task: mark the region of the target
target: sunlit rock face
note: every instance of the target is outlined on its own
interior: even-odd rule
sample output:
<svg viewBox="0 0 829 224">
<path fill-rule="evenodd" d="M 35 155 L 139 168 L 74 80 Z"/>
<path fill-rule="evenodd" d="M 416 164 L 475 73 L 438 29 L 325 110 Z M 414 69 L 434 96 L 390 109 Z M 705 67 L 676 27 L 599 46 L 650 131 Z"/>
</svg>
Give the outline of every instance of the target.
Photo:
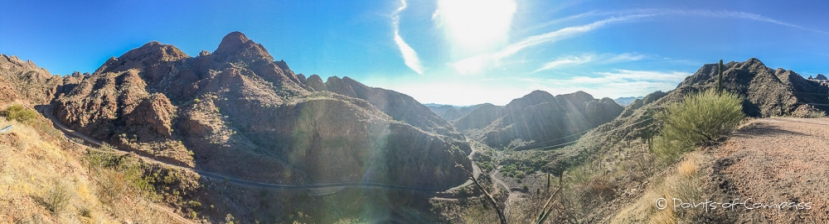
<svg viewBox="0 0 829 224">
<path fill-rule="evenodd" d="M 276 61 L 264 47 L 238 32 L 227 34 L 213 53 L 204 51 L 196 57 L 190 57 L 173 46 L 152 42 L 109 60 L 94 73 L 79 82 L 74 89 L 55 99 L 53 113 L 70 127 L 114 145 L 163 160 L 256 181 L 289 184 L 301 184 L 363 181 L 426 188 L 447 188 L 461 184 L 466 180 L 465 173 L 454 167 L 457 162 L 470 168 L 471 162 L 465 157 L 471 149 L 462 136 L 447 122 L 407 95 L 384 89 L 368 87 L 350 78 L 330 77 L 325 83 L 317 74 L 306 78 L 291 71 L 285 61 Z"/>
</svg>

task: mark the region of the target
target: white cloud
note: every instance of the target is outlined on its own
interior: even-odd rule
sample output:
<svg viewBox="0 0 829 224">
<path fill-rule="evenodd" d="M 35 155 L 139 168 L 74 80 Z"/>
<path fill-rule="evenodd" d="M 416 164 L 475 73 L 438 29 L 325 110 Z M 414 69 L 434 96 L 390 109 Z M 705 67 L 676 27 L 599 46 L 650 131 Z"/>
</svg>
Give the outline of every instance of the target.
<svg viewBox="0 0 829 224">
<path fill-rule="evenodd" d="M 408 67 L 414 71 L 419 74 L 423 74 L 424 67 L 423 67 L 419 58 L 416 51 L 409 45 L 402 38 L 399 33 L 399 15 L 407 6 L 406 0 L 401 0 L 402 6 L 395 11 L 392 15 L 393 24 L 394 28 L 394 40 L 398 47 L 401 53 L 405 63 Z"/>
<path fill-rule="evenodd" d="M 480 72 L 484 69 L 482 66 L 493 64 L 494 65 L 503 58 L 511 56 L 520 51 L 526 48 L 546 43 L 550 43 L 575 36 L 579 34 L 585 33 L 612 23 L 624 22 L 658 15 L 659 14 L 638 14 L 619 17 L 614 17 L 594 22 L 586 25 L 566 27 L 558 30 L 538 35 L 528 37 L 523 40 L 505 47 L 497 52 L 487 54 L 483 54 L 468 58 L 449 64 L 457 69 L 460 73 L 465 74 L 470 71 Z M 472 65 L 480 65 L 481 67 L 472 68 Z"/>
<path fill-rule="evenodd" d="M 546 63 L 540 68 L 534 71 L 533 73 L 540 72 L 540 71 L 549 70 L 566 66 L 572 66 L 590 63 L 599 63 L 604 64 L 631 61 L 637 61 L 645 58 L 646 56 L 642 54 L 636 53 L 624 53 L 622 54 L 603 54 L 599 55 L 593 54 L 585 54 L 581 56 L 574 56 L 572 55 L 568 56 L 560 57 L 552 61 Z"/>
<path fill-rule="evenodd" d="M 555 60 L 546 63 L 540 68 L 533 72 L 540 72 L 538 71 L 548 70 L 564 66 L 573 65 L 577 65 L 586 63 L 590 62 L 594 60 L 595 55 L 585 55 L 583 56 L 571 56 L 561 57 Z"/>
<path fill-rule="evenodd" d="M 590 78 L 592 77 L 574 77 L 571 81 L 577 83 L 583 83 L 580 81 L 586 81 L 589 83 L 596 83 L 597 80 L 600 83 L 611 83 L 634 82 L 653 82 L 651 83 L 665 82 L 677 84 L 682 81 L 686 77 L 691 75 L 693 73 L 673 71 L 669 72 L 653 71 L 630 70 L 618 69 L 613 72 L 595 72 L 601 77 Z"/>
</svg>

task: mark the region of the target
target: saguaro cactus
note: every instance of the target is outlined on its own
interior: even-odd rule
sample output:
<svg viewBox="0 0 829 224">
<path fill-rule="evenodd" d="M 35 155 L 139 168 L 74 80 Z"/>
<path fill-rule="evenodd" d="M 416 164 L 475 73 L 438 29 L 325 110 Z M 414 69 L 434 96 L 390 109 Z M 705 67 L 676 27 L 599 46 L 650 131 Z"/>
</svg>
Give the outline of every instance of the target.
<svg viewBox="0 0 829 224">
<path fill-rule="evenodd" d="M 723 76 L 722 72 L 723 68 L 723 61 L 719 59 L 718 72 L 717 89 L 717 93 L 721 93 L 723 89 L 722 83 L 723 81 Z"/>
</svg>

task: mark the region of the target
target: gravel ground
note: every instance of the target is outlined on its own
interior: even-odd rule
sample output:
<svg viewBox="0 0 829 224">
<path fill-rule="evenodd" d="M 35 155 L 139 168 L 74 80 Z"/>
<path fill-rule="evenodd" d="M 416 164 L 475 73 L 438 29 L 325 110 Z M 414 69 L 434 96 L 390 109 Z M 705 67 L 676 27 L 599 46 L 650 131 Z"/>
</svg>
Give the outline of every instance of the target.
<svg viewBox="0 0 829 224">
<path fill-rule="evenodd" d="M 718 211 L 729 213 L 728 222 L 745 223 L 829 223 L 829 147 L 829 119 L 769 118 L 754 120 L 741 128 L 728 140 L 712 152 L 715 158 L 710 179 L 713 183 L 707 193 L 718 195 L 720 199 L 738 199 L 739 203 L 751 198 L 746 206 L 755 207 L 757 203 L 769 204 L 774 203 L 793 202 L 793 208 L 782 207 L 779 211 L 776 207 L 755 209 L 739 208 L 733 211 Z"/>
</svg>

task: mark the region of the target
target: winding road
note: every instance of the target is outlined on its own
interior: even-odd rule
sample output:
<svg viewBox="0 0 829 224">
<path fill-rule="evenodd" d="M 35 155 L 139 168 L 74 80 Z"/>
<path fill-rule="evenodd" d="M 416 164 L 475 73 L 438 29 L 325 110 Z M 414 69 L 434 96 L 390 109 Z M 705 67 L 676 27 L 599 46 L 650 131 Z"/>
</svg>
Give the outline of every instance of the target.
<svg viewBox="0 0 829 224">
<path fill-rule="evenodd" d="M 429 188 L 367 182 L 352 182 L 326 183 L 299 185 L 291 185 L 279 184 L 251 181 L 225 175 L 217 173 L 179 165 L 167 162 L 157 160 L 151 157 L 135 154 L 140 158 L 147 162 L 171 167 L 197 173 L 204 178 L 217 180 L 244 186 L 274 189 L 294 190 L 331 188 L 338 187 L 363 188 L 377 188 L 414 191 L 427 192 L 431 193 L 444 191 L 445 189 Z M 66 126 L 51 113 L 51 105 L 41 105 L 37 107 L 41 113 L 52 121 L 55 127 L 62 131 L 66 136 L 81 138 L 89 144 L 91 150 L 100 152 L 121 154 L 120 155 L 128 154 L 132 151 L 115 148 L 119 151 L 107 151 L 95 149 L 94 147 L 101 147 L 103 143 L 84 134 L 73 130 Z M 479 173 L 478 167 L 473 164 L 473 169 Z"/>
</svg>

